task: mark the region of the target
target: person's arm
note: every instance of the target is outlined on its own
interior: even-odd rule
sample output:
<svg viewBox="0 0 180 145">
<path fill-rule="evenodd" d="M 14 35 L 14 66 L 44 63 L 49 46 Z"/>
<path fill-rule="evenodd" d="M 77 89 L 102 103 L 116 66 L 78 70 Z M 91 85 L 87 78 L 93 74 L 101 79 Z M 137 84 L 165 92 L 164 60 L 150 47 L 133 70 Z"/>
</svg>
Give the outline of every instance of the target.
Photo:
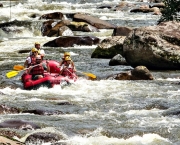
<svg viewBox="0 0 180 145">
<path fill-rule="evenodd" d="M 45 71 L 46 70 L 48 72 L 50 72 L 50 68 L 48 60 L 45 65 L 45 63 L 42 63 L 42 65 Z"/>
<path fill-rule="evenodd" d="M 60 74 L 59 72 L 60 76 L 67 67 L 63 64 L 60 66 Z"/>
<path fill-rule="evenodd" d="M 73 61 L 72 60 L 72 64 L 74 72 L 76 72 L 76 69 Z"/>
<path fill-rule="evenodd" d="M 24 63 L 24 68 L 27 68 L 28 64 L 28 63 L 27 59 Z"/>
<path fill-rule="evenodd" d="M 29 63 L 31 63 L 31 58 L 29 56 L 24 63 L 24 68 L 27 68 Z"/>
<path fill-rule="evenodd" d="M 62 66 L 63 62 L 63 60 L 59 62 L 59 66 Z"/>
<path fill-rule="evenodd" d="M 34 68 L 31 66 L 27 69 L 27 73 L 30 74 L 32 69 Z"/>
<path fill-rule="evenodd" d="M 45 55 L 45 51 L 42 49 L 40 49 L 40 54 L 44 56 Z"/>
<path fill-rule="evenodd" d="M 46 60 L 47 72 L 50 72 L 50 68 L 48 60 L 47 62 Z"/>
</svg>

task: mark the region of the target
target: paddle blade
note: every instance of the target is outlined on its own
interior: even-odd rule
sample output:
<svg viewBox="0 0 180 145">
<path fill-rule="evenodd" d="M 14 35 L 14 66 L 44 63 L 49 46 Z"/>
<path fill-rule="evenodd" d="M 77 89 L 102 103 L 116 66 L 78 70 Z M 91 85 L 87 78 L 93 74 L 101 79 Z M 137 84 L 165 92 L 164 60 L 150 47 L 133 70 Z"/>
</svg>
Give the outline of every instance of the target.
<svg viewBox="0 0 180 145">
<path fill-rule="evenodd" d="M 15 70 L 19 71 L 24 69 L 24 66 L 20 65 L 16 65 L 12 68 Z"/>
<path fill-rule="evenodd" d="M 96 75 L 95 75 L 91 73 L 87 73 L 83 72 L 83 74 L 91 78 L 96 79 Z"/>
<path fill-rule="evenodd" d="M 7 78 L 11 78 L 16 76 L 19 72 L 17 71 L 11 71 L 7 73 L 6 74 Z"/>
</svg>

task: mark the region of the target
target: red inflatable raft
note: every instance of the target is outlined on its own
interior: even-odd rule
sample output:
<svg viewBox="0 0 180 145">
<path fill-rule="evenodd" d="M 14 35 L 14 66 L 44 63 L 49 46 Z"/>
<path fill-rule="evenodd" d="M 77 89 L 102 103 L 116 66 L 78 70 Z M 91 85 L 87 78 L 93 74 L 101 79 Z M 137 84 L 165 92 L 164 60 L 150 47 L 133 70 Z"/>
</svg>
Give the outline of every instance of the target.
<svg viewBox="0 0 180 145">
<path fill-rule="evenodd" d="M 70 78 L 59 75 L 60 70 L 58 66 L 60 64 L 57 61 L 49 60 L 50 72 L 51 73 L 46 72 L 44 73 L 44 77 L 40 79 L 36 80 L 32 80 L 32 75 L 28 74 L 25 72 L 21 77 L 24 89 L 30 90 L 33 89 L 37 89 L 42 86 L 49 87 L 47 88 L 51 88 L 55 85 L 69 85 L 71 81 L 76 81 L 77 77 L 76 74 L 73 74 L 74 77 L 71 80 Z"/>
</svg>

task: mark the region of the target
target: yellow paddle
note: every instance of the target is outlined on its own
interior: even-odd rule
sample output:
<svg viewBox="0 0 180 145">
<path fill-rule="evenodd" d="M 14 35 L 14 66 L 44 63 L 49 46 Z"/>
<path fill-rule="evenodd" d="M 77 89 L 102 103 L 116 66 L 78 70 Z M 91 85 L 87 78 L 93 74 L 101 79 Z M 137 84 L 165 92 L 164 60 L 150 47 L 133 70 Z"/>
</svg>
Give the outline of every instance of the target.
<svg viewBox="0 0 180 145">
<path fill-rule="evenodd" d="M 15 67 L 13 68 L 17 69 L 21 69 L 20 68 L 23 70 L 13 71 L 11 71 L 7 73 L 6 74 L 7 78 L 10 78 L 14 77 L 20 73 L 18 72 L 24 71 L 28 69 L 30 68 L 28 68 L 22 69 L 25 67 L 22 66 L 17 68 Z M 32 68 L 39 65 L 38 63 L 36 66 L 35 64 Z M 19 66 L 20 66 L 20 65 L 19 64 Z"/>
<path fill-rule="evenodd" d="M 96 75 L 93 75 L 95 74 L 85 72 L 77 71 L 78 72 L 87 76 L 93 79 L 96 79 Z"/>
<path fill-rule="evenodd" d="M 15 70 L 19 71 L 24 69 L 24 66 L 20 65 L 14 65 L 13 70 Z"/>
<path fill-rule="evenodd" d="M 22 70 L 20 71 L 11 71 L 7 73 L 6 74 L 7 78 L 11 78 L 16 76 L 19 72 L 24 71 Z"/>
</svg>

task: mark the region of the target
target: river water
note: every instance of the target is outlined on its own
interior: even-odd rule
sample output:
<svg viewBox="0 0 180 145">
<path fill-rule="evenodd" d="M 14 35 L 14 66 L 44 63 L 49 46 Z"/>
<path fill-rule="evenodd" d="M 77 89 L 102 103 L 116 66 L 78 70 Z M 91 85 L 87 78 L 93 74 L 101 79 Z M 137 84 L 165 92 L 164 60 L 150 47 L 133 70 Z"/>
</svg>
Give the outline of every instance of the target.
<svg viewBox="0 0 180 145">
<path fill-rule="evenodd" d="M 34 45 L 34 41 L 39 41 L 42 45 L 50 40 L 56 39 L 41 36 L 40 29 L 42 21 L 37 18 L 31 18 L 30 15 L 35 13 L 39 16 L 46 13 L 55 12 L 59 11 L 63 13 L 86 12 L 119 26 L 141 27 L 144 26 L 155 25 L 159 17 L 148 14 L 133 14 L 128 11 L 121 12 L 104 9 L 97 9 L 98 6 L 105 5 L 117 5 L 121 0 L 68 0 L 64 1 L 60 0 L 30 0 L 26 1 L 0 1 L 5 6 L 0 9 L 1 13 L 0 18 L 1 23 L 15 20 L 24 21 L 32 21 L 31 25 L 27 27 L 10 27 L 11 31 L 9 35 L 0 29 L 0 96 L 1 104 L 26 110 L 39 109 L 54 111 L 61 111 L 63 114 L 45 116 L 39 115 L 35 115 L 27 113 L 13 114 L 6 114 L 0 115 L 0 122 L 11 119 L 18 119 L 30 121 L 42 126 L 42 129 L 26 131 L 21 132 L 24 136 L 34 132 L 54 132 L 67 137 L 63 142 L 72 145 L 167 145 L 176 145 L 180 144 L 180 120 L 178 115 L 166 115 L 170 112 L 176 112 L 179 108 L 180 92 L 178 82 L 180 81 L 179 76 L 179 71 L 151 71 L 155 79 L 151 81 L 126 81 L 108 80 L 102 79 L 110 75 L 134 69 L 129 66 L 108 66 L 110 59 L 99 59 L 91 58 L 91 54 L 95 50 L 96 46 L 77 46 L 65 48 L 59 47 L 55 48 L 51 47 L 43 47 L 46 53 L 45 59 L 61 60 L 64 51 L 69 51 L 75 63 L 77 70 L 88 72 L 95 74 L 99 80 L 95 81 L 88 80 L 79 73 L 80 79 L 72 85 L 66 87 L 62 87 L 58 85 L 53 88 L 49 89 L 41 87 L 37 90 L 28 91 L 23 89 L 20 79 L 21 72 L 15 77 L 7 79 L 5 74 L 12 70 L 13 66 L 18 64 L 23 65 L 28 53 L 18 53 L 19 50 L 30 50 Z M 112 30 L 100 30 L 100 32 L 92 33 L 76 32 L 77 34 L 98 36 L 101 39 L 108 37 L 112 34 Z M 12 88 L 7 85 L 15 84 L 18 88 Z M 70 102 L 66 105 L 58 105 L 62 102 Z M 126 1 L 132 3 L 135 1 Z M 21 137 L 19 140 L 24 141 Z"/>
</svg>

